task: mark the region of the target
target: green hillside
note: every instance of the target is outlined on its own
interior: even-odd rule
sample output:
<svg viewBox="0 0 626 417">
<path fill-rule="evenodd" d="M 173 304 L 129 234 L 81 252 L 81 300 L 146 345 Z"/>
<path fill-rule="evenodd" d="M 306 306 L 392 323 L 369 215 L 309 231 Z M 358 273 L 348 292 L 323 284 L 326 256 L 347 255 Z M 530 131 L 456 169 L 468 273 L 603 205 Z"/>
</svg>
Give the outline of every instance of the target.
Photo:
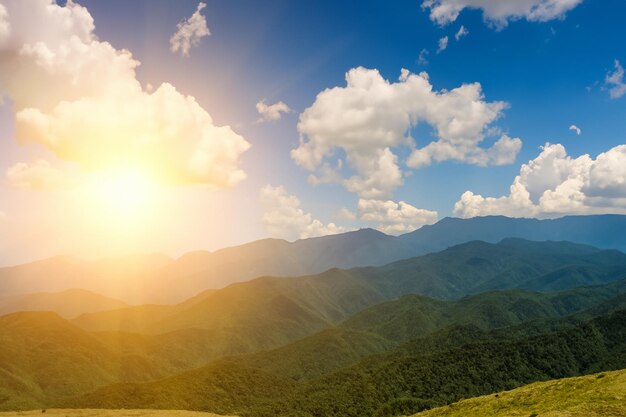
<svg viewBox="0 0 626 417">
<path fill-rule="evenodd" d="M 626 416 L 626 369 L 621 371 L 607 372 L 581 377 L 562 379 L 536 383 L 509 391 L 465 400 L 443 407 L 416 414 L 413 417 L 528 417 L 529 415 L 551 417 L 621 417 Z"/>
<path fill-rule="evenodd" d="M 54 313 L 46 312 L 26 312 L 10 314 L 0 317 L 0 404 L 0 408 L 5 410 L 34 408 L 49 402 L 53 399 L 84 393 L 117 381 L 145 381 L 165 375 L 152 366 L 143 357 L 120 355 L 106 348 L 93 336 L 72 325 Z"/>
<path fill-rule="evenodd" d="M 534 320 L 561 317 L 595 307 L 599 310 L 594 314 L 587 314 L 587 318 L 607 313 L 606 309 L 617 302 L 616 297 L 626 293 L 626 280 L 598 286 L 586 287 L 551 293 L 540 293 L 523 290 L 513 290 L 493 291 L 465 297 L 455 301 L 444 301 L 416 295 L 408 295 L 396 300 L 384 302 L 368 308 L 352 316 L 340 325 L 344 328 L 374 333 L 387 339 L 395 341 L 405 341 L 416 338 L 450 325 L 471 324 L 486 330 L 508 327 Z M 607 306 L 600 308 L 607 301 Z"/>
<path fill-rule="evenodd" d="M 81 407 L 128 408 L 181 408 L 240 414 L 244 416 L 390 416 L 408 414 L 461 399 L 517 387 L 531 382 L 579 375 L 626 366 L 626 310 L 553 333 L 525 338 L 491 336 L 474 327 L 440 332 L 423 339 L 418 339 L 388 352 L 370 356 L 355 364 L 318 377 L 297 382 L 291 378 L 277 374 L 281 369 L 264 370 L 239 364 L 235 358 L 159 381 L 143 384 L 112 385 L 63 404 Z M 214 396 L 219 391 L 238 394 Z"/>
<path fill-rule="evenodd" d="M 265 349 L 279 346 L 340 322 L 356 312 L 380 302 L 410 294 L 419 294 L 442 299 L 454 299 L 492 289 L 524 288 L 531 283 L 535 291 L 544 291 L 537 283 L 547 276 L 550 291 L 555 289 L 551 274 L 574 266 L 587 271 L 587 283 L 578 279 L 570 284 L 562 280 L 559 290 L 576 286 L 602 284 L 626 278 L 626 254 L 615 251 L 602 251 L 592 247 L 564 242 L 532 242 L 515 239 L 508 239 L 498 244 L 472 242 L 454 247 L 439 253 L 405 260 L 377 268 L 332 269 L 321 274 L 294 278 L 265 277 L 213 291 L 191 304 L 183 303 L 173 307 L 157 306 L 144 306 L 114 311 L 82 315 L 73 322 L 86 330 L 158 333 L 189 328 L 199 328 L 221 333 L 246 334 L 251 343 Z"/>
<path fill-rule="evenodd" d="M 0 356 L 0 409 L 34 408 L 51 404 L 107 407 L 192 409 L 246 415 L 263 415 L 294 409 L 301 415 L 375 415 L 391 415 L 536 381 L 624 366 L 622 354 L 608 342 L 623 335 L 619 332 L 607 335 L 597 319 L 586 325 L 580 322 L 625 308 L 626 280 L 619 280 L 626 254 L 563 242 L 531 242 L 511 238 L 498 244 L 470 242 L 436 254 L 405 260 L 379 268 L 333 269 L 321 274 L 294 278 L 266 277 L 203 293 L 175 306 L 147 305 L 83 315 L 69 322 L 51 313 L 21 313 L 0 317 L 0 336 L 3 346 Z M 505 282 L 508 287 L 540 282 L 547 275 L 546 285 L 554 285 L 554 272 L 573 267 L 587 271 L 587 281 L 604 285 L 544 293 L 513 288 L 455 298 L 453 294 L 473 294 L 475 289 L 492 282 Z M 442 299 L 406 294 L 417 290 L 447 291 Z M 507 372 L 490 367 L 497 363 L 509 363 Z M 534 343 L 553 347 L 537 352 Z M 248 391 L 250 404 L 239 400 Z M 563 346 L 573 337 L 572 351 Z M 532 362 L 546 353 L 545 363 Z M 571 286 L 560 276 L 560 286 Z M 181 389 L 191 394 L 180 397 Z"/>
</svg>

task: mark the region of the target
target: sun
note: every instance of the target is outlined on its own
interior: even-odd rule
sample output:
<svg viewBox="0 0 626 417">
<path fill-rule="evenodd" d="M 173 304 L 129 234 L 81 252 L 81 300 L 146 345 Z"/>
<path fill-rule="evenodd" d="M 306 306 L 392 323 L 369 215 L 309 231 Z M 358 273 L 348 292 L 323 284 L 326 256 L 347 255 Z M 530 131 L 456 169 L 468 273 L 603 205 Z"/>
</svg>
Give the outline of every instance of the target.
<svg viewBox="0 0 626 417">
<path fill-rule="evenodd" d="M 90 185 L 91 193 L 102 210 L 116 217 L 124 219 L 132 219 L 140 216 L 147 211 L 151 210 L 155 199 L 156 191 L 156 183 L 140 170 L 127 168 L 98 173 L 93 178 Z"/>
</svg>

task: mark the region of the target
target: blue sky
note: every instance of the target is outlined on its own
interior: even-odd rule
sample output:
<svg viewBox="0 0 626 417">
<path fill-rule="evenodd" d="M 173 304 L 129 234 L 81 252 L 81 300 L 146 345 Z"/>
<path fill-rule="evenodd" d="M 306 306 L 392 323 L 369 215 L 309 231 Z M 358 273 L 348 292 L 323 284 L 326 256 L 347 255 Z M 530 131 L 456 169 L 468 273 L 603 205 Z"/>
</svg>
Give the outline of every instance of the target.
<svg viewBox="0 0 626 417">
<path fill-rule="evenodd" d="M 573 159 L 588 153 L 594 161 L 597 155 L 626 143 L 626 97 L 611 98 L 604 78 L 616 71 L 615 59 L 626 64 L 625 27 L 626 3 L 617 0 L 597 1 L 585 0 L 552 18 L 538 19 L 519 16 L 508 19 L 505 28 L 490 20 L 483 9 L 462 9 L 457 18 L 443 26 L 434 21 L 419 1 L 304 2 L 288 1 L 208 1 L 201 12 L 211 33 L 190 49 L 188 58 L 170 51 L 170 39 L 178 23 L 195 12 L 198 1 L 111 1 L 80 0 L 95 21 L 95 33 L 100 41 L 110 42 L 117 50 L 128 49 L 140 63 L 136 76 L 143 86 L 170 83 L 182 94 L 193 96 L 217 126 L 229 125 L 252 146 L 238 159 L 247 179 L 219 190 L 182 185 L 185 207 L 177 215 L 198 220 L 176 223 L 167 230 L 182 230 L 174 243 L 158 240 L 131 248 L 139 251 L 156 250 L 176 254 L 195 248 L 213 249 L 271 235 L 292 239 L 320 233 L 368 226 L 395 233 L 411 230 L 433 220 L 394 205 L 381 206 L 369 213 L 359 207 L 359 199 L 408 204 L 415 209 L 436 212 L 437 219 L 452 215 L 501 214 L 531 217 L 554 217 L 569 213 L 626 212 L 619 189 L 621 153 L 617 152 L 607 175 L 617 180 L 599 188 L 586 184 L 585 204 L 547 210 L 533 197 L 532 207 L 474 201 L 474 211 L 452 211 L 464 192 L 487 197 L 507 196 L 521 165 L 540 156 L 545 143 L 561 144 Z M 372 199 L 337 182 L 314 185 L 307 180 L 311 173 L 289 154 L 299 146 L 298 120 L 304 111 L 315 104 L 317 95 L 327 88 L 346 87 L 345 72 L 358 67 L 378 70 L 384 79 L 396 84 L 403 68 L 416 75 L 425 70 L 434 91 L 452 90 L 466 83 L 480 83 L 485 102 L 507 102 L 498 119 L 484 127 L 498 127 L 498 133 L 477 145 L 488 149 L 502 133 L 521 140 L 521 147 L 507 164 L 482 166 L 458 160 L 446 160 L 415 169 L 405 166 L 411 149 L 399 147 L 394 150 L 404 176 L 402 185 L 393 187 L 386 195 Z M 5 181 L 0 193 L 4 222 L 10 237 L 17 233 L 11 225 L 28 223 L 27 212 L 40 201 L 62 201 L 55 191 L 20 190 Z M 17 162 L 46 156 L 46 151 L 35 145 L 16 146 L 10 93 L 7 101 L 0 111 L 0 168 L 5 171 Z M 0 248 L 2 263 L 73 251 L 77 244 L 48 244 L 29 252 L 27 243 L 13 246 L 10 241 Z M 255 106 L 263 98 L 268 105 L 281 101 L 293 109 L 278 120 L 261 122 Z M 411 127 L 417 149 L 438 138 L 428 122 Z M 554 190 L 574 174 L 559 174 L 560 178 L 534 191 L 527 185 L 530 195 Z M 274 192 L 263 205 L 259 201 L 259 190 L 269 184 Z M 291 211 L 277 210 L 270 204 L 294 204 L 290 196 L 300 200 Z M 447 35 L 448 47 L 437 54 L 438 41 Z M 470 32 L 456 41 L 454 35 L 462 25 Z M 427 64 L 417 62 L 421 51 L 427 49 Z M 322 226 L 305 230 L 316 218 Z M 343 207 L 355 217 L 337 215 Z M 569 129 L 572 124 L 582 129 L 580 135 Z M 346 176 L 353 172 L 344 160 Z M 337 146 L 335 156 L 346 151 Z M 338 229 L 325 227 L 331 221 Z"/>
</svg>

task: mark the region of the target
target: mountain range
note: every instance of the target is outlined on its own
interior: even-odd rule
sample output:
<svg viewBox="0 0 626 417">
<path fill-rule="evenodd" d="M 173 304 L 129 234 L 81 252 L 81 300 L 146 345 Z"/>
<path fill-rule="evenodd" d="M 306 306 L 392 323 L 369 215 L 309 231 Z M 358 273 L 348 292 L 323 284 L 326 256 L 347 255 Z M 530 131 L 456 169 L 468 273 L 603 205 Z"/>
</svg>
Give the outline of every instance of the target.
<svg viewBox="0 0 626 417">
<path fill-rule="evenodd" d="M 622 366 L 620 347 L 622 331 L 614 315 L 626 308 L 626 253 L 567 242 L 534 242 L 509 237 L 495 244 L 475 240 L 435 253 L 394 262 L 384 266 L 329 270 L 320 274 L 297 277 L 264 277 L 205 292 L 176 305 L 141 305 L 83 314 L 69 321 L 52 312 L 17 312 L 0 317 L 0 376 L 0 409 L 21 409 L 47 406 L 192 409 L 245 416 L 284 415 L 287 409 L 299 410 L 296 415 L 348 415 L 345 406 L 365 415 L 395 415 L 437 405 L 494 389 L 512 388 L 541 378 L 569 376 Z M 512 341 L 537 339 L 544 346 L 554 342 L 549 333 L 561 334 L 555 349 L 562 349 L 561 340 L 579 342 L 576 335 L 584 333 L 581 350 L 598 349 L 597 358 L 552 372 L 553 358 L 521 373 L 518 379 L 488 381 L 459 392 L 459 385 L 448 386 L 448 396 L 436 396 L 432 392 L 395 403 L 403 397 L 401 391 L 380 392 L 377 387 L 391 383 L 383 378 L 409 378 L 401 372 L 417 363 L 425 374 L 442 371 L 425 368 L 429 362 L 465 367 L 470 344 L 477 358 L 482 351 L 505 352 L 515 357 L 539 353 L 531 350 L 517 351 L 518 346 L 535 346 Z M 364 383 L 373 401 L 359 406 Z M 441 355 L 440 363 L 422 358 L 426 355 Z M 585 357 L 571 354 L 571 361 L 583 361 Z M 603 333 L 608 326 L 615 330 L 611 335 Z M 371 379 L 381 371 L 383 379 Z M 346 389 L 354 390 L 355 396 L 348 396 Z M 440 384 L 444 381 L 435 379 L 428 384 Z M 510 366 L 521 366 L 525 359 Z M 407 386 L 418 386 L 413 379 Z"/>
<path fill-rule="evenodd" d="M 541 241 L 567 241 L 590 245 L 600 248 L 626 251 L 626 215 L 596 215 L 592 216 L 569 216 L 552 220 L 513 218 L 498 216 L 478 217 L 469 219 L 445 218 L 433 225 L 399 236 L 390 236 L 371 229 L 366 229 L 335 235 L 300 240 L 292 242 L 276 239 L 265 239 L 212 252 L 201 251 L 189 253 L 177 259 L 155 254 L 89 261 L 63 256 L 16 266 L 0 268 L 0 295 L 20 295 L 39 292 L 57 292 L 75 288 L 81 288 L 132 304 L 157 303 L 167 304 L 178 303 L 207 289 L 216 289 L 261 276 L 296 276 L 317 274 L 332 268 L 349 268 L 363 266 L 380 266 L 399 260 L 440 251 L 452 246 L 475 240 L 493 243 L 512 237 Z"/>
</svg>

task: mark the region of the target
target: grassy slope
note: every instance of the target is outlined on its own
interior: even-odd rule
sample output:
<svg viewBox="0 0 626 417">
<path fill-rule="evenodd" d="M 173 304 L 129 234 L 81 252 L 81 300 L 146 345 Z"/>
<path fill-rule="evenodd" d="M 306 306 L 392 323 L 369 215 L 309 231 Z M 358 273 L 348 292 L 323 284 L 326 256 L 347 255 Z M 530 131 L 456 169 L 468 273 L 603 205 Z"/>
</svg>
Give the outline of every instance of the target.
<svg viewBox="0 0 626 417">
<path fill-rule="evenodd" d="M 464 400 L 453 404 L 414 415 L 414 417 L 526 417 L 533 415 L 544 417 L 622 417 L 626 415 L 626 369 L 581 377 L 562 379 L 536 383 L 510 391 Z"/>
<path fill-rule="evenodd" d="M 41 410 L 13 412 L 0 412 L 0 417 L 32 417 L 36 416 L 57 417 L 227 417 L 211 413 L 177 410 L 115 410 L 93 409 L 47 409 L 44 415 Z"/>
</svg>

